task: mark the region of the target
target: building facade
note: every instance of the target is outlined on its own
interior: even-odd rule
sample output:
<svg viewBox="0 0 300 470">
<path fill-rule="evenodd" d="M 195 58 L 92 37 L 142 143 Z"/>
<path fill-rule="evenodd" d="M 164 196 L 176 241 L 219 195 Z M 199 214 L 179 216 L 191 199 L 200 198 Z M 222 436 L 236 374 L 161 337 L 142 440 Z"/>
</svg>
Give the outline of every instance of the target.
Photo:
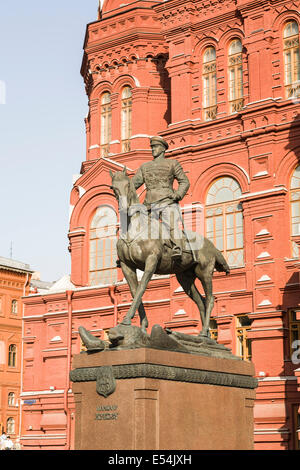
<svg viewBox="0 0 300 470">
<path fill-rule="evenodd" d="M 22 318 L 23 310 L 22 297 L 29 294 L 30 279 L 32 274 L 29 265 L 15 260 L 0 257 L 0 434 L 5 431 L 15 443 L 20 436 L 20 398 L 22 367 Z"/>
<path fill-rule="evenodd" d="M 259 382 L 254 409 L 254 440 L 256 449 L 299 449 L 300 395 L 299 343 L 300 321 L 299 290 L 300 194 L 299 45 L 300 3 L 283 0 L 218 0 L 214 2 L 199 0 L 137 1 L 124 4 L 118 0 L 105 0 L 96 21 L 87 26 L 81 71 L 89 101 L 89 112 L 86 118 L 86 158 L 74 182 L 70 198 L 69 248 L 71 257 L 71 276 L 54 285 L 46 294 L 36 293 L 25 298 L 24 329 L 24 376 L 22 396 L 29 404 L 23 404 L 22 448 L 70 449 L 73 445 L 75 414 L 69 373 L 73 354 L 82 350 L 77 328 L 82 324 L 95 335 L 105 339 L 107 330 L 122 319 L 131 303 L 131 296 L 121 271 L 116 265 L 116 242 L 118 235 L 118 207 L 111 188 L 111 173 L 125 168 L 131 177 L 141 164 L 152 159 L 148 137 L 159 134 L 170 144 L 167 156 L 180 162 L 190 181 L 190 189 L 181 204 L 185 218 L 193 227 L 200 219 L 200 228 L 224 254 L 231 268 L 231 274 L 215 273 L 214 278 L 215 303 L 211 324 L 211 335 L 243 359 L 253 361 Z M 198 334 L 201 326 L 197 308 L 180 288 L 174 276 L 154 276 L 143 299 L 151 328 L 155 323 L 190 334 Z M 144 190 L 138 192 L 143 201 Z"/>
</svg>

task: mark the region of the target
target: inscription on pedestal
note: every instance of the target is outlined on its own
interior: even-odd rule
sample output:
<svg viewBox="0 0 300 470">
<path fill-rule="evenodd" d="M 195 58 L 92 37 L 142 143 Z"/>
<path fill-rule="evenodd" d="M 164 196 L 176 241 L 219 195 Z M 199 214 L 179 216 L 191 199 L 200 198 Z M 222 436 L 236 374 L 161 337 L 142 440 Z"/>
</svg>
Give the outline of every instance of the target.
<svg viewBox="0 0 300 470">
<path fill-rule="evenodd" d="M 95 416 L 95 420 L 117 420 L 119 415 L 118 409 L 118 405 L 103 405 L 97 407 Z"/>
</svg>

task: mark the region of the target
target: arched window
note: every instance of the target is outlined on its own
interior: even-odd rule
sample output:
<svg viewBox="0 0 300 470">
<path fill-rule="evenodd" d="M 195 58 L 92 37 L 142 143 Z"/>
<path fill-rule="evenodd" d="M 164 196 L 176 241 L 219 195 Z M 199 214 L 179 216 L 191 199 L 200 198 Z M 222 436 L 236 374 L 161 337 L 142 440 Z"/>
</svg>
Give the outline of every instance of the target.
<svg viewBox="0 0 300 470">
<path fill-rule="evenodd" d="M 6 431 L 7 435 L 15 434 L 15 422 L 14 418 L 10 417 L 7 419 L 6 426 Z"/>
<path fill-rule="evenodd" d="M 290 192 L 291 214 L 291 226 L 292 248 L 292 256 L 298 258 L 299 252 L 298 246 L 294 240 L 294 237 L 299 237 L 300 233 L 300 166 L 297 166 L 292 175 L 290 186 Z"/>
<path fill-rule="evenodd" d="M 203 69 L 202 73 L 203 81 L 203 97 L 204 119 L 207 120 L 216 119 L 217 109 L 217 92 L 216 69 L 216 52 L 214 47 L 208 47 L 205 51 L 203 57 Z"/>
<path fill-rule="evenodd" d="M 214 244 L 223 254 L 231 267 L 236 267 L 244 265 L 244 252 L 243 222 L 242 207 L 239 201 L 241 194 L 241 190 L 239 184 L 232 177 L 222 177 L 217 180 L 211 185 L 206 198 L 205 218 L 206 224 L 206 237 L 211 240 Z"/>
<path fill-rule="evenodd" d="M 111 96 L 109 92 L 104 92 L 101 97 L 101 137 L 100 141 L 101 149 L 101 156 L 108 156 L 109 150 L 109 146 L 111 139 Z"/>
<path fill-rule="evenodd" d="M 9 392 L 8 395 L 8 406 L 14 406 L 15 404 L 15 393 L 13 392 Z"/>
<path fill-rule="evenodd" d="M 121 98 L 121 144 L 122 152 L 130 151 L 130 140 L 132 129 L 132 90 L 130 86 L 125 86 L 122 91 Z"/>
<path fill-rule="evenodd" d="M 15 367 L 16 365 L 16 353 L 17 349 L 15 344 L 11 344 L 10 346 L 9 344 L 8 355 L 8 366 L 11 367 Z"/>
<path fill-rule="evenodd" d="M 300 89 L 300 85 L 299 50 L 299 30 L 298 25 L 296 21 L 289 21 L 285 26 L 283 31 L 284 51 L 284 63 L 286 98 L 297 97 L 299 96 Z"/>
<path fill-rule="evenodd" d="M 17 300 L 13 299 L 15 300 L 12 300 L 11 307 L 11 313 L 13 314 L 17 314 L 18 312 L 18 304 Z"/>
<path fill-rule="evenodd" d="M 243 105 L 243 76 L 242 53 L 242 44 L 240 39 L 235 39 L 230 42 L 228 53 L 228 70 L 229 90 L 230 113 L 238 112 L 242 109 Z"/>
<path fill-rule="evenodd" d="M 99 206 L 93 217 L 90 227 L 90 258 L 89 269 L 90 285 L 104 285 L 111 284 L 117 280 L 117 268 L 116 263 L 117 257 L 116 248 L 117 236 L 116 238 L 117 224 L 117 216 L 115 211 L 111 208 L 107 206 Z"/>
</svg>

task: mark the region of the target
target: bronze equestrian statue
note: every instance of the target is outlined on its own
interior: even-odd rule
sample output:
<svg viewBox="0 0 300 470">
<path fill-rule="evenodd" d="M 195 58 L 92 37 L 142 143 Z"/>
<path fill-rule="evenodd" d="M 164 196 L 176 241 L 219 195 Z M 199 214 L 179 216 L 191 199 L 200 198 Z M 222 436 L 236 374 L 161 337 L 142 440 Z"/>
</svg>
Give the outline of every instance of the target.
<svg viewBox="0 0 300 470">
<path fill-rule="evenodd" d="M 133 299 L 131 306 L 121 324 L 130 325 L 137 309 L 140 317 L 141 328 L 146 332 L 148 321 L 142 301 L 142 297 L 153 274 L 175 274 L 184 291 L 196 304 L 199 310 L 202 323 L 201 336 L 209 337 L 209 325 L 211 312 L 214 304 L 214 298 L 212 288 L 212 279 L 214 270 L 229 274 L 229 267 L 222 254 L 208 239 L 194 232 L 180 231 L 179 227 L 182 221 L 178 202 L 185 196 L 190 184 L 180 164 L 175 160 L 167 160 L 164 155 L 168 145 L 165 140 L 160 137 L 153 137 L 150 142 L 154 159 L 141 165 L 134 177 L 130 178 L 126 175 L 126 167 L 123 171 L 114 173 L 110 172 L 112 180 L 112 188 L 119 204 L 121 224 L 121 232 L 117 245 L 117 251 L 120 265 L 131 292 Z M 146 187 L 146 195 L 144 204 L 140 203 L 136 191 L 143 183 Z M 200 294 L 195 284 L 196 277 L 200 280 L 205 293 L 205 298 Z M 138 282 L 136 270 L 144 271 L 142 278 Z M 178 181 L 178 189 L 174 192 L 173 187 L 174 178 Z M 127 228 L 122 230 L 122 224 Z"/>
</svg>

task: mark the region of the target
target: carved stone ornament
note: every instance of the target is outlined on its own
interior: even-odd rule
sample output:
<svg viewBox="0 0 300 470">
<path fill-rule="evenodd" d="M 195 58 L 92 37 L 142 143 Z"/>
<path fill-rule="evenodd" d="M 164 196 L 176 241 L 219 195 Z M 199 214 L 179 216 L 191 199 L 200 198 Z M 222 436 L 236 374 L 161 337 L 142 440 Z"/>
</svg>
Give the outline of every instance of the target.
<svg viewBox="0 0 300 470">
<path fill-rule="evenodd" d="M 106 398 L 114 392 L 116 388 L 116 381 L 113 373 L 113 369 L 112 366 L 103 366 L 98 368 L 97 369 L 96 390 L 98 394 Z"/>
<path fill-rule="evenodd" d="M 85 367 L 76 369 L 70 372 L 70 377 L 73 382 L 77 382 L 96 381 L 96 387 L 99 394 L 99 369 L 112 369 L 109 376 L 100 372 L 101 393 L 104 397 L 109 395 L 103 395 L 104 390 L 106 394 L 110 389 L 110 379 L 113 383 L 112 377 L 119 380 L 133 378 L 148 378 L 164 380 L 204 384 L 232 387 L 253 389 L 257 388 L 258 382 L 255 377 L 233 373 L 212 371 L 208 370 L 201 370 L 170 366 L 155 364 L 139 363 L 141 364 L 127 364 L 115 365 L 111 367 Z"/>
</svg>

